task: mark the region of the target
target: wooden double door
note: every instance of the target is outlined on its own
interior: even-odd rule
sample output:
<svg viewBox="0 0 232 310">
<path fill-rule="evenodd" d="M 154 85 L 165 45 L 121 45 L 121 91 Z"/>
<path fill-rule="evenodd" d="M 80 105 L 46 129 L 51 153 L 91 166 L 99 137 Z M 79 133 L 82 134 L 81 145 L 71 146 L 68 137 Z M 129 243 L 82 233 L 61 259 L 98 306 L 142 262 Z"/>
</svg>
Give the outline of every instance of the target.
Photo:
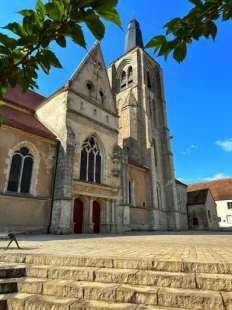
<svg viewBox="0 0 232 310">
<path fill-rule="evenodd" d="M 74 228 L 74 233 L 77 234 L 81 234 L 83 231 L 83 223 L 84 211 L 84 207 L 83 202 L 79 199 L 75 199 L 74 204 L 73 216 Z M 100 204 L 96 201 L 94 201 L 92 207 L 92 212 L 93 232 L 95 233 L 99 233 L 100 231 L 100 222 L 101 212 L 101 208 Z"/>
</svg>

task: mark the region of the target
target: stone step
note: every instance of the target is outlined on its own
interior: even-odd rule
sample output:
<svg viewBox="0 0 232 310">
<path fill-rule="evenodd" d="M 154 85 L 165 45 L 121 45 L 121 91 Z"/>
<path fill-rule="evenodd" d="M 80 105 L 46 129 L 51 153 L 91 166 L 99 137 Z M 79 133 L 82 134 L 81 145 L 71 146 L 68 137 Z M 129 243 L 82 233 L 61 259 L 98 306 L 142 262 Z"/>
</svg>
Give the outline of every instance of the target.
<svg viewBox="0 0 232 310">
<path fill-rule="evenodd" d="M 228 306 L 228 309 L 232 309 L 232 293 L 223 293 L 211 291 L 195 289 L 179 289 L 148 286 L 118 285 L 110 283 L 86 282 L 82 282 L 67 280 L 51 280 L 44 281 L 44 279 L 20 279 L 18 283 L 18 289 L 20 293 L 31 294 L 45 294 L 46 296 L 61 297 L 71 299 L 76 299 L 93 300 L 113 302 L 157 306 L 203 310 L 225 310 L 224 305 L 225 301 Z M 222 296 L 225 296 L 224 303 L 222 299 Z"/>
<path fill-rule="evenodd" d="M 0 279 L 0 294 L 4 294 L 15 293 L 18 291 L 17 280 L 17 279 L 12 278 L 10 279 Z"/>
<path fill-rule="evenodd" d="M 26 273 L 26 270 L 25 265 L 7 265 L 1 264 L 0 267 L 0 279 L 11 278 L 16 278 L 25 277 Z"/>
<path fill-rule="evenodd" d="M 160 260 L 144 259 L 135 259 L 137 258 L 130 259 L 108 258 L 93 258 L 70 256 L 65 257 L 63 256 L 43 255 L 19 254 L 12 253 L 10 254 L 1 253 L 0 256 L 0 262 L 16 263 L 21 264 L 45 265 L 64 266 L 84 267 L 105 268 L 128 269 L 153 270 L 156 271 L 179 272 L 183 272 L 188 273 L 188 272 L 221 274 L 232 274 L 232 263 L 195 262 L 187 261 L 176 261 L 168 260 L 164 261 Z"/>
<path fill-rule="evenodd" d="M 60 298 L 49 296 L 34 295 L 18 293 L 16 294 L 2 296 L 4 302 L 6 299 L 8 304 L 7 308 L 0 309 L 3 310 L 33 310 L 37 309 L 50 310 L 107 310 L 111 309 L 116 310 L 187 310 L 190 308 L 177 308 L 156 306 L 134 305 L 136 304 L 124 303 L 110 302 L 91 300 L 81 300 L 65 298 Z"/>
<path fill-rule="evenodd" d="M 179 288 L 198 289 L 220 291 L 232 291 L 232 275 L 199 273 L 184 273 L 155 271 L 128 269 L 119 269 L 84 267 L 70 267 L 40 266 L 28 265 L 26 271 L 27 277 L 38 278 L 57 279 L 78 281 L 110 283 L 125 284 L 138 285 Z"/>
</svg>

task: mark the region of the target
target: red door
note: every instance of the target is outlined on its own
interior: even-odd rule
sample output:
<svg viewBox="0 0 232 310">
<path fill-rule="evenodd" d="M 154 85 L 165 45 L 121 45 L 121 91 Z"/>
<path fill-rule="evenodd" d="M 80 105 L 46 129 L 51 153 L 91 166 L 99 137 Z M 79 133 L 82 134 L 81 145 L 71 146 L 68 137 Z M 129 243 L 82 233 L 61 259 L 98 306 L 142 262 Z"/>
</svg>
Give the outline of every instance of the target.
<svg viewBox="0 0 232 310">
<path fill-rule="evenodd" d="M 93 216 L 92 221 L 94 224 L 94 225 L 93 229 L 94 233 L 99 233 L 100 231 L 100 206 L 98 202 L 94 201 L 93 204 Z"/>
<path fill-rule="evenodd" d="M 83 213 L 83 202 L 79 199 L 75 199 L 74 204 L 73 218 L 74 226 L 74 231 L 77 235 L 78 234 L 82 233 Z"/>
</svg>

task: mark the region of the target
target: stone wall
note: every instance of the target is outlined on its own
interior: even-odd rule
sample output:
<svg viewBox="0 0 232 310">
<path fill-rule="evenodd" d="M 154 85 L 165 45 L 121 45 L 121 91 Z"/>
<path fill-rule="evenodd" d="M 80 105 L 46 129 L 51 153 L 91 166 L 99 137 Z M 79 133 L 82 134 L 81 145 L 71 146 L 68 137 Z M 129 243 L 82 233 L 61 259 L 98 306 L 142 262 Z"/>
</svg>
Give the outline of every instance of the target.
<svg viewBox="0 0 232 310">
<path fill-rule="evenodd" d="M 187 193 L 187 186 L 181 184 L 176 182 L 177 197 L 178 207 L 180 215 L 180 229 L 183 230 L 188 230 L 189 228 L 188 222 L 187 205 L 188 200 Z"/>
</svg>

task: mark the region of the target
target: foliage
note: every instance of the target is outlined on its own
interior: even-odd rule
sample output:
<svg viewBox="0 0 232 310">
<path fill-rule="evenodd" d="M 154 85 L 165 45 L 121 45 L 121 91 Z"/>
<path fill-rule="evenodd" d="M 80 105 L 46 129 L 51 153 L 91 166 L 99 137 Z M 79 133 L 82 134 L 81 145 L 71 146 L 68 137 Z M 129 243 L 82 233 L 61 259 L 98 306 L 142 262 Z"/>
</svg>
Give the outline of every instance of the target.
<svg viewBox="0 0 232 310">
<path fill-rule="evenodd" d="M 24 9 L 18 12 L 23 16 L 22 24 L 14 22 L 7 25 L 3 28 L 9 30 L 15 34 L 16 38 L 9 37 L 9 36 L 0 32 L 0 99 L 3 95 L 9 86 L 14 87 L 19 84 L 24 92 L 29 88 L 39 88 L 35 80 L 39 77 L 37 72 L 40 68 L 47 74 L 49 74 L 51 66 L 62 69 L 62 65 L 56 56 L 49 48 L 50 43 L 55 41 L 62 48 L 66 48 L 66 39 L 69 37 L 79 46 L 86 48 L 85 38 L 81 24 L 85 23 L 97 40 L 101 40 L 105 34 L 105 27 L 101 19 L 103 19 L 114 23 L 121 27 L 121 23 L 119 15 L 116 9 L 118 0 L 49 0 L 44 4 L 42 0 L 38 0 L 36 5 L 35 10 Z"/>
<path fill-rule="evenodd" d="M 198 41 L 200 37 L 211 38 L 215 40 L 217 33 L 217 26 L 215 22 L 217 20 L 227 21 L 232 19 L 232 0 L 189 0 L 194 6 L 186 16 L 182 18 L 175 18 L 168 22 L 163 28 L 166 28 L 166 36 L 162 35 L 153 37 L 146 46 L 146 48 L 154 48 L 154 53 L 167 59 L 170 53 L 173 51 L 173 58 L 180 63 L 184 60 L 187 54 L 187 44 L 191 44 L 194 39 Z M 173 39 L 167 39 L 170 34 Z"/>
</svg>

